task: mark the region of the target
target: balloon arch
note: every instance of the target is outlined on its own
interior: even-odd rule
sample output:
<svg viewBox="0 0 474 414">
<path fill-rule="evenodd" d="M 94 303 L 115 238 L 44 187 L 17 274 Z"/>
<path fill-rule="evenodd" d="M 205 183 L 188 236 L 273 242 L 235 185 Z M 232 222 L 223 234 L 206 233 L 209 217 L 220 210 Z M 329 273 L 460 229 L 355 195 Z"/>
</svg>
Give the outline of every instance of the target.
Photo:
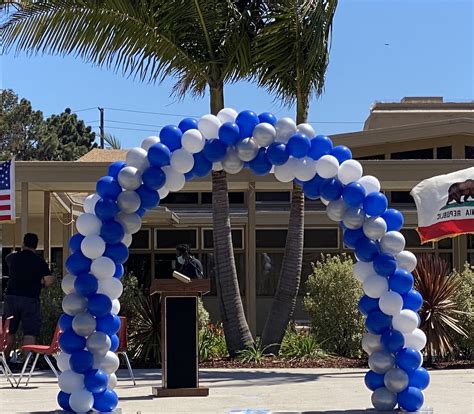
<svg viewBox="0 0 474 414">
<path fill-rule="evenodd" d="M 360 312 L 364 315 L 367 332 L 362 339 L 362 347 L 369 356 L 365 383 L 372 392 L 372 403 L 377 410 L 392 410 L 397 405 L 407 411 L 417 411 L 424 403 L 423 391 L 429 384 L 429 375 L 422 365 L 422 350 L 426 343 L 426 336 L 418 327 L 420 323 L 418 312 L 424 299 L 413 287 L 416 257 L 405 249 L 405 239 L 399 231 L 404 223 L 402 214 L 394 209 L 387 209 L 387 199 L 380 189 L 380 183 L 375 177 L 363 174 L 362 166 L 345 146 L 334 146 L 328 136 L 316 135 L 310 124 L 297 124 L 290 118 L 277 119 L 272 113 L 237 112 L 230 108 L 224 108 L 216 115 L 207 114 L 198 120 L 185 118 L 177 125 L 164 126 L 159 135 L 146 138 L 141 145 L 128 151 L 125 162 L 120 161 L 110 164 L 108 175 L 97 180 L 96 193 L 85 198 L 83 214 L 79 216 L 76 223 L 78 232 L 69 241 L 71 253 L 65 264 L 69 274 L 63 278 L 62 286 L 65 296 L 62 304 L 64 312 L 59 322 L 62 333 L 59 340 L 61 351 L 57 359 L 60 370 L 58 402 L 65 411 L 86 412 L 92 409 L 103 412 L 113 411 L 119 402 L 115 390 L 119 360 L 115 353 L 119 345 L 118 337 L 121 283 L 132 235 L 141 228 L 141 218 L 147 210 L 154 208 L 168 193 L 180 191 L 188 180 L 208 175 L 212 170 L 222 170 L 234 175 L 246 167 L 258 175 L 272 174 L 281 182 L 295 182 L 302 186 L 305 196 L 310 199 L 321 199 L 327 206 L 327 215 L 342 227 L 344 244 L 355 250 L 354 276 L 363 284 L 364 295 L 359 302 Z"/>
</svg>

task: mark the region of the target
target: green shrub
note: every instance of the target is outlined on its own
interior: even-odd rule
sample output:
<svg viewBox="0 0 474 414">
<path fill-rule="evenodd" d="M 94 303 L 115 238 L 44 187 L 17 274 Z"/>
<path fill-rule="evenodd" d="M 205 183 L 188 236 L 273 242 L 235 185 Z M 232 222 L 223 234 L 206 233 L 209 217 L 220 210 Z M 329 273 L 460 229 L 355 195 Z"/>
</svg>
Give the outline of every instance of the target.
<svg viewBox="0 0 474 414">
<path fill-rule="evenodd" d="M 200 329 L 199 334 L 199 361 L 203 362 L 215 359 L 226 357 L 228 354 L 223 330 L 222 325 L 207 324 Z"/>
<path fill-rule="evenodd" d="M 326 356 L 325 352 L 322 350 L 315 337 L 311 332 L 305 331 L 296 331 L 293 326 L 289 326 L 284 337 L 280 348 L 279 355 L 286 359 L 300 359 L 323 358 Z"/>
<path fill-rule="evenodd" d="M 360 356 L 360 345 L 364 328 L 363 319 L 358 310 L 358 302 L 363 292 L 360 284 L 353 275 L 352 267 L 353 263 L 349 257 L 344 254 L 339 256 L 322 256 L 321 260 L 313 265 L 313 274 L 309 276 L 306 286 L 307 290 L 307 295 L 304 300 L 304 306 L 310 316 L 312 331 L 317 342 L 328 352 L 343 356 Z"/>
<path fill-rule="evenodd" d="M 53 271 L 56 277 L 55 283 L 48 288 L 42 289 L 40 297 L 41 301 L 42 323 L 39 337 L 37 339 L 37 344 L 50 344 L 59 318 L 63 312 L 62 309 L 62 301 L 64 294 L 61 287 L 62 278 L 60 275 Z"/>
<path fill-rule="evenodd" d="M 265 358 L 269 356 L 268 349 L 272 346 L 271 344 L 264 347 L 262 345 L 260 338 L 257 338 L 256 342 L 250 346 L 243 350 L 237 352 L 237 358 L 241 361 L 245 363 L 254 363 L 259 364 L 263 362 Z"/>
</svg>

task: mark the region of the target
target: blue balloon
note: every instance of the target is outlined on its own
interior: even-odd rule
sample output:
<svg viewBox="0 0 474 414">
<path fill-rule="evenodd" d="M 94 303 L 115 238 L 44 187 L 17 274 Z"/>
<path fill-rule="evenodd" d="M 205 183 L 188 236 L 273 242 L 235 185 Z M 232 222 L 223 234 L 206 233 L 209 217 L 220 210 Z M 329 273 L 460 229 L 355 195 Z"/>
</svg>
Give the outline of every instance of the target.
<svg viewBox="0 0 474 414">
<path fill-rule="evenodd" d="M 181 142 L 182 134 L 181 130 L 175 125 L 167 125 L 162 128 L 159 135 L 161 143 L 168 147 L 171 152 L 172 152 L 178 149 L 182 146 Z"/>
<path fill-rule="evenodd" d="M 387 231 L 398 231 L 402 228 L 404 223 L 404 219 L 402 214 L 400 211 L 390 208 L 392 209 L 387 209 L 381 216 L 385 221 L 387 225 Z"/>
<path fill-rule="evenodd" d="M 185 180 L 186 182 L 191 181 L 194 177 L 194 175 L 192 171 L 190 171 L 184 174 Z"/>
<path fill-rule="evenodd" d="M 149 148 L 147 157 L 151 165 L 156 167 L 160 167 L 165 166 L 170 164 L 171 153 L 169 148 L 161 142 L 160 142 L 153 145 Z"/>
<path fill-rule="evenodd" d="M 361 313 L 365 316 L 374 311 L 380 311 L 379 304 L 379 299 L 368 297 L 370 296 L 364 295 L 360 298 L 358 305 L 358 308 Z"/>
<path fill-rule="evenodd" d="M 289 158 L 289 154 L 284 144 L 275 142 L 270 145 L 267 149 L 267 155 L 268 159 L 272 164 L 273 165 L 281 165 L 285 164 L 288 160 Z"/>
<path fill-rule="evenodd" d="M 330 178 L 324 180 L 321 185 L 320 189 L 320 193 L 323 198 L 329 201 L 337 200 L 341 197 L 343 190 L 343 185 L 340 181 L 335 178 Z"/>
<path fill-rule="evenodd" d="M 140 207 L 136 212 L 136 214 L 140 216 L 141 217 L 143 217 L 145 215 L 146 211 L 147 210 L 142 207 Z"/>
<path fill-rule="evenodd" d="M 71 354 L 80 351 L 84 349 L 86 345 L 86 338 L 78 335 L 71 329 L 69 329 L 64 331 L 60 334 L 59 341 L 60 348 L 65 352 Z"/>
<path fill-rule="evenodd" d="M 109 220 L 115 217 L 119 213 L 119 209 L 117 204 L 114 200 L 107 198 L 102 198 L 97 201 L 95 208 L 95 213 L 97 217 L 103 221 Z"/>
<path fill-rule="evenodd" d="M 265 175 L 269 173 L 272 167 L 272 165 L 268 159 L 266 152 L 266 148 L 261 147 L 263 148 L 259 148 L 257 155 L 254 159 L 249 162 L 249 167 L 253 172 L 255 174 L 260 176 Z"/>
<path fill-rule="evenodd" d="M 103 255 L 110 258 L 111 259 L 116 263 L 124 264 L 128 259 L 129 253 L 128 249 L 126 245 L 120 242 L 119 243 L 113 244 L 106 244 L 106 249 Z"/>
<path fill-rule="evenodd" d="M 178 125 L 178 127 L 181 131 L 183 133 L 191 129 L 198 129 L 198 122 L 196 119 L 192 118 L 183 118 Z"/>
<path fill-rule="evenodd" d="M 408 386 L 410 387 L 414 387 L 418 388 L 422 390 L 426 389 L 430 382 L 430 377 L 428 372 L 425 368 L 421 367 L 413 371 L 409 374 L 409 382 Z"/>
<path fill-rule="evenodd" d="M 258 115 L 259 121 L 261 123 L 265 122 L 275 126 L 277 122 L 277 119 L 275 115 L 271 113 L 267 112 L 265 112 Z"/>
<path fill-rule="evenodd" d="M 72 322 L 74 318 L 75 317 L 63 313 L 60 317 L 58 321 L 59 326 L 61 330 L 63 332 L 69 329 L 72 329 Z"/>
<path fill-rule="evenodd" d="M 345 229 L 343 233 L 343 240 L 345 245 L 350 248 L 355 248 L 355 246 L 358 240 L 365 236 L 362 228 L 358 228 L 360 229 Z"/>
<path fill-rule="evenodd" d="M 83 255 L 81 251 L 77 251 L 70 255 L 67 259 L 65 264 L 67 271 L 71 274 L 76 275 L 87 272 L 89 272 L 92 261 Z"/>
<path fill-rule="evenodd" d="M 345 203 L 350 206 L 357 207 L 361 205 L 364 200 L 365 196 L 365 188 L 361 184 L 357 182 L 353 182 L 345 186 L 342 195 Z"/>
<path fill-rule="evenodd" d="M 103 294 L 94 294 L 88 298 L 87 306 L 89 313 L 96 317 L 101 317 L 106 315 L 110 313 L 112 308 L 112 302 L 108 296 Z"/>
<path fill-rule="evenodd" d="M 372 262 L 379 253 L 379 247 L 377 243 L 371 240 L 366 237 L 362 237 L 356 242 L 355 249 L 355 253 L 357 257 L 360 261 L 367 262 Z"/>
<path fill-rule="evenodd" d="M 74 372 L 82 374 L 92 369 L 93 365 L 93 355 L 90 351 L 81 350 L 71 354 L 69 362 L 71 368 Z"/>
<path fill-rule="evenodd" d="M 103 371 L 98 369 L 94 369 L 84 374 L 84 382 L 85 388 L 89 391 L 93 393 L 101 393 L 107 389 L 108 378 L 107 374 Z"/>
<path fill-rule="evenodd" d="M 107 389 L 101 393 L 93 393 L 94 399 L 94 403 L 93 408 L 100 412 L 109 412 L 113 411 L 116 407 L 118 403 L 118 398 L 116 393 L 113 390 Z"/>
<path fill-rule="evenodd" d="M 419 410 L 423 405 L 424 401 L 424 397 L 422 392 L 418 388 L 414 387 L 408 387 L 400 393 L 397 396 L 398 403 L 403 410 L 410 412 L 415 412 Z"/>
<path fill-rule="evenodd" d="M 374 391 L 379 388 L 384 387 L 384 374 L 378 374 L 371 370 L 370 370 L 366 373 L 364 381 L 368 389 Z"/>
<path fill-rule="evenodd" d="M 301 133 L 295 133 L 288 141 L 286 148 L 289 154 L 296 158 L 301 158 L 305 157 L 308 153 L 311 147 L 311 143 L 308 137 Z"/>
<path fill-rule="evenodd" d="M 122 168 L 124 168 L 127 164 L 123 161 L 116 161 L 111 164 L 108 169 L 108 175 L 114 178 L 115 179 L 117 179 L 118 175 L 118 174 Z"/>
<path fill-rule="evenodd" d="M 306 197 L 310 198 L 311 199 L 316 199 L 320 197 L 320 192 L 321 184 L 323 183 L 324 179 L 318 175 L 316 174 L 312 179 L 303 183 L 303 191 Z"/>
<path fill-rule="evenodd" d="M 217 138 L 213 139 L 206 140 L 203 151 L 203 155 L 211 162 L 215 162 L 222 161 L 225 157 L 227 150 L 227 146 L 224 142 Z"/>
<path fill-rule="evenodd" d="M 166 180 L 166 176 L 162 169 L 158 167 L 151 166 L 144 171 L 142 175 L 142 179 L 145 186 L 152 190 L 157 190 L 164 186 Z"/>
<path fill-rule="evenodd" d="M 84 297 L 88 297 L 96 293 L 98 286 L 98 280 L 92 275 L 88 273 L 85 273 L 78 275 L 75 281 L 74 286 L 76 291 Z"/>
<path fill-rule="evenodd" d="M 374 269 L 379 276 L 389 277 L 396 271 L 397 263 L 395 259 L 392 255 L 381 253 L 374 259 L 373 264 Z"/>
<path fill-rule="evenodd" d="M 293 181 L 294 184 L 299 186 L 302 187 L 303 187 L 304 181 L 298 180 L 300 179 L 295 178 Z"/>
<path fill-rule="evenodd" d="M 57 401 L 59 405 L 64 411 L 68 412 L 72 412 L 72 408 L 70 407 L 69 400 L 71 394 L 66 393 L 60 390 L 57 396 Z"/>
<path fill-rule="evenodd" d="M 339 145 L 335 147 L 330 151 L 330 155 L 334 156 L 339 162 L 339 164 L 341 164 L 345 161 L 351 159 L 352 159 L 352 154 L 349 148 L 343 145 Z"/>
<path fill-rule="evenodd" d="M 389 279 L 389 288 L 394 291 L 402 295 L 406 294 L 413 288 L 414 280 L 413 275 L 409 272 L 403 269 L 397 269 Z"/>
<path fill-rule="evenodd" d="M 96 331 L 103 332 L 110 336 L 115 335 L 119 331 L 120 327 L 120 319 L 116 314 L 109 313 L 104 316 L 97 317 L 96 322 Z"/>
<path fill-rule="evenodd" d="M 122 189 L 117 180 L 110 176 L 104 176 L 97 181 L 96 186 L 96 192 L 103 198 L 109 198 L 113 200 L 116 200 L 118 196 L 122 191 Z"/>
<path fill-rule="evenodd" d="M 120 279 L 123 277 L 125 270 L 123 265 L 119 263 L 116 263 L 116 269 L 113 277 L 118 278 L 116 279 Z"/>
<path fill-rule="evenodd" d="M 392 319 L 392 317 L 378 310 L 376 310 L 369 313 L 365 321 L 365 325 L 368 331 L 373 334 L 380 335 L 390 328 Z"/>
<path fill-rule="evenodd" d="M 235 145 L 240 139 L 240 131 L 239 126 L 235 123 L 231 122 L 227 122 L 220 126 L 218 134 L 220 140 L 229 146 Z"/>
<path fill-rule="evenodd" d="M 158 205 L 160 201 L 159 195 L 157 191 L 151 189 L 144 185 L 141 185 L 136 191 L 136 192 L 139 196 L 141 201 L 140 208 L 142 208 L 146 210 L 148 209 L 152 209 Z"/>
<path fill-rule="evenodd" d="M 418 312 L 421 308 L 423 304 L 423 298 L 421 294 L 416 290 L 411 288 L 408 292 L 403 295 L 402 294 L 403 304 L 403 308 L 413 310 L 414 312 Z"/>
<path fill-rule="evenodd" d="M 192 171 L 195 176 L 199 177 L 203 177 L 208 175 L 212 169 L 212 162 L 211 162 L 203 155 L 202 150 L 201 152 L 193 154 L 194 161 L 194 165 Z"/>
<path fill-rule="evenodd" d="M 257 114 L 252 111 L 246 110 L 239 113 L 236 119 L 235 123 L 239 126 L 240 132 L 240 137 L 242 138 L 251 137 L 254 129 L 256 125 L 260 122 Z"/>
<path fill-rule="evenodd" d="M 412 348 L 405 348 L 397 353 L 395 359 L 397 366 L 401 368 L 409 374 L 414 371 L 420 367 L 422 362 L 422 358 L 420 352 Z"/>
<path fill-rule="evenodd" d="M 404 344 L 404 337 L 402 333 L 396 330 L 391 329 L 384 332 L 381 337 L 381 342 L 386 352 L 395 353 L 399 351 L 403 348 Z"/>
<path fill-rule="evenodd" d="M 79 233 L 75 233 L 69 240 L 69 250 L 73 253 L 77 252 L 81 250 L 81 244 L 85 237 L 81 234 Z"/>
<path fill-rule="evenodd" d="M 119 342 L 119 338 L 117 335 L 114 335 L 110 336 L 111 341 L 111 345 L 110 349 L 112 352 L 116 352 L 118 349 L 120 341 Z"/>
<path fill-rule="evenodd" d="M 316 161 L 324 155 L 329 155 L 333 148 L 333 144 L 330 138 L 323 135 L 319 135 L 312 139 L 311 140 L 311 147 L 307 155 Z"/>
<path fill-rule="evenodd" d="M 371 216 L 380 216 L 387 210 L 388 202 L 386 197 L 383 193 L 379 192 L 373 192 L 368 194 L 365 198 L 363 202 L 363 208 L 366 213 Z"/>
<path fill-rule="evenodd" d="M 123 238 L 125 233 L 123 228 L 121 224 L 114 220 L 109 220 L 102 223 L 100 235 L 106 243 L 114 244 L 120 242 Z"/>
</svg>

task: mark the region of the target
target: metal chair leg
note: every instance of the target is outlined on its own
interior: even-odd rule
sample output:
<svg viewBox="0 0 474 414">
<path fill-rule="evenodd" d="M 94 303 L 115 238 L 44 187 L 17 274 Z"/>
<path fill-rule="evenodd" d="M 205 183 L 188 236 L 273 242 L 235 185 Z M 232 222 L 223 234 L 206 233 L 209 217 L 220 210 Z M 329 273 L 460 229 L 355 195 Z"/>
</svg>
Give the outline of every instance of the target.
<svg viewBox="0 0 474 414">
<path fill-rule="evenodd" d="M 136 386 L 136 382 L 134 376 L 128 356 L 126 352 L 124 352 L 120 353 L 124 356 L 126 364 L 128 368 L 130 376 L 133 382 L 134 386 Z"/>
<path fill-rule="evenodd" d="M 53 372 L 58 379 L 59 375 L 57 371 L 51 361 L 49 357 L 45 353 L 44 358 Z"/>
<path fill-rule="evenodd" d="M 8 381 L 13 388 L 18 385 L 17 384 L 15 378 L 8 365 L 6 359 L 4 352 L 0 352 L 0 366 Z"/>
<path fill-rule="evenodd" d="M 32 352 L 29 352 L 27 355 L 27 356 L 23 365 L 21 373 L 18 381 L 17 382 L 17 387 L 19 386 L 22 380 L 27 367 L 30 359 L 32 355 Z"/>
<path fill-rule="evenodd" d="M 31 378 L 33 372 L 35 368 L 37 362 L 39 358 L 40 354 L 37 353 L 33 362 L 31 370 L 30 370 L 28 378 L 25 384 L 25 386 L 28 386 L 28 384 Z"/>
</svg>

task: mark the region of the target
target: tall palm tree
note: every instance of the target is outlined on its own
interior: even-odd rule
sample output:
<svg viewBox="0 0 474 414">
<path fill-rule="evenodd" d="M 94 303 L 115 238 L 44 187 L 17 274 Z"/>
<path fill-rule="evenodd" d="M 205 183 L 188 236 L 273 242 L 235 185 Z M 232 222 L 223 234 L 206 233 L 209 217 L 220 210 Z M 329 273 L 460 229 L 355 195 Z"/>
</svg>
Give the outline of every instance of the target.
<svg viewBox="0 0 474 414">
<path fill-rule="evenodd" d="M 258 80 L 260 85 L 266 87 L 287 105 L 296 104 L 296 119 L 298 124 L 307 122 L 309 102 L 312 95 L 320 95 L 323 90 L 326 70 L 328 65 L 331 35 L 333 19 L 337 5 L 337 0 L 282 0 L 269 3 L 267 14 L 264 19 L 268 22 L 255 39 L 256 63 L 258 67 Z M 262 335 L 262 346 L 269 346 L 268 351 L 275 354 L 278 350 L 295 307 L 300 284 L 303 253 L 304 229 L 304 195 L 300 186 L 294 184 L 293 188 L 287 237 L 283 261 L 276 293 Z"/>
<path fill-rule="evenodd" d="M 0 29 L 4 52 L 11 50 L 64 55 L 69 54 L 101 67 L 107 67 L 144 81 L 159 82 L 170 76 L 177 79 L 172 91 L 181 97 L 187 93 L 200 96 L 209 88 L 211 113 L 215 114 L 224 107 L 224 84 L 247 76 L 251 67 L 251 43 L 260 21 L 261 1 L 201 0 L 44 0 L 40 1 L 0 1 L 0 6 L 15 5 Z M 229 353 L 233 355 L 253 342 L 244 314 L 239 291 L 231 237 L 226 172 L 212 172 L 213 198 L 213 218 L 215 257 L 218 279 L 218 296 Z"/>
</svg>

